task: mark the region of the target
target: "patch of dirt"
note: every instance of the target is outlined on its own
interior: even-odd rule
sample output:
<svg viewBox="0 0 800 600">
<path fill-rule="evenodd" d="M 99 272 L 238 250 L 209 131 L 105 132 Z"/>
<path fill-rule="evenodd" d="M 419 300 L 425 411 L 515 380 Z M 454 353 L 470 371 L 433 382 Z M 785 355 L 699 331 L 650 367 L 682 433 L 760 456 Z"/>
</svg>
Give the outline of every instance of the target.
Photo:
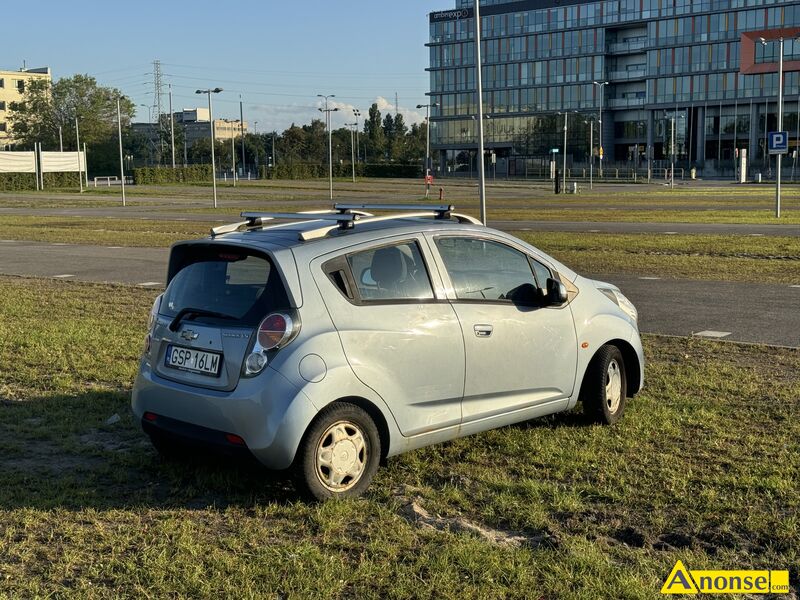
<svg viewBox="0 0 800 600">
<path fill-rule="evenodd" d="M 93 429 L 77 438 L 82 444 L 93 449 L 101 450 L 107 452 L 114 452 L 119 453 L 139 449 L 147 448 L 151 445 L 145 436 L 137 434 L 135 437 L 131 436 L 123 436 L 118 432 L 106 431 Z"/>
<path fill-rule="evenodd" d="M 634 527 L 627 526 L 613 532 L 611 537 L 631 547 L 638 548 L 644 547 L 646 543 L 646 538 L 644 534 Z"/>
<path fill-rule="evenodd" d="M 421 505 L 419 496 L 408 498 L 404 496 L 400 496 L 402 503 L 399 513 L 406 520 L 424 529 L 432 529 L 457 533 L 469 533 L 480 537 L 494 544 L 505 547 L 554 548 L 558 546 L 558 539 L 550 533 L 545 531 L 534 534 L 496 529 L 470 521 L 463 517 L 446 517 L 431 514 Z"/>
<path fill-rule="evenodd" d="M 91 470 L 101 465 L 103 462 L 99 457 L 89 456 L 72 453 L 50 442 L 40 440 L 28 446 L 27 454 L 12 456 L 0 456 L 0 469 L 41 472 L 62 473 L 80 470 Z"/>
<path fill-rule="evenodd" d="M 659 536 L 653 544 L 653 548 L 657 550 L 672 551 L 680 549 L 689 548 L 692 546 L 693 538 L 690 536 L 681 532 L 669 532 Z"/>
</svg>

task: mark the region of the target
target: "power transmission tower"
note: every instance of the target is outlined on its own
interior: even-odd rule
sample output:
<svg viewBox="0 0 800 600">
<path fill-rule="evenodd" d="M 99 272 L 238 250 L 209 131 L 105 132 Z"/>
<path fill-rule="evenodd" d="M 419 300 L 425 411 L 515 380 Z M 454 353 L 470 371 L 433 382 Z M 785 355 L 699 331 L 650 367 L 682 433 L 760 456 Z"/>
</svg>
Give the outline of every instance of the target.
<svg viewBox="0 0 800 600">
<path fill-rule="evenodd" d="M 162 118 L 163 110 L 162 102 L 163 86 L 161 64 L 160 60 L 154 60 L 153 65 L 154 89 L 154 109 L 158 133 L 160 150 L 159 163 L 160 164 L 164 154 L 164 141 L 165 133 L 164 129 L 165 125 Z"/>
</svg>

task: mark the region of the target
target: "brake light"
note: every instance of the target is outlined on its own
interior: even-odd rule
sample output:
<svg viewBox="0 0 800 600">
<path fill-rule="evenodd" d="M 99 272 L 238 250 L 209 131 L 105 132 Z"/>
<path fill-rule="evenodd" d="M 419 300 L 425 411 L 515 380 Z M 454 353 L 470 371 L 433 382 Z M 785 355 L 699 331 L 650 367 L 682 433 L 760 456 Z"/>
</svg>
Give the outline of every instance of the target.
<svg viewBox="0 0 800 600">
<path fill-rule="evenodd" d="M 282 347 L 290 341 L 294 334 L 294 324 L 290 316 L 284 313 L 272 313 L 265 318 L 259 326 L 257 336 L 258 344 L 265 350 L 270 350 Z"/>
<path fill-rule="evenodd" d="M 148 421 L 153 422 L 157 420 L 157 415 L 151 412 L 146 412 L 143 414 L 143 418 Z"/>
<path fill-rule="evenodd" d="M 245 446 L 246 444 L 243 438 L 237 435 L 228 433 L 225 437 L 229 443 L 234 445 Z"/>
</svg>

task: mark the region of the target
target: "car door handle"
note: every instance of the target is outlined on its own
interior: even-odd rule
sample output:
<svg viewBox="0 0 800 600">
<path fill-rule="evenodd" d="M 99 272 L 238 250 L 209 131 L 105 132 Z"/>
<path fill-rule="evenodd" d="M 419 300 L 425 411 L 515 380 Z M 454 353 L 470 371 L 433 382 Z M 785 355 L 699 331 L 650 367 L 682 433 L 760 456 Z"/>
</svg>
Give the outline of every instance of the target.
<svg viewBox="0 0 800 600">
<path fill-rule="evenodd" d="M 492 335 L 493 329 L 492 325 L 484 324 L 475 324 L 474 327 L 475 336 L 480 337 L 488 337 Z"/>
</svg>

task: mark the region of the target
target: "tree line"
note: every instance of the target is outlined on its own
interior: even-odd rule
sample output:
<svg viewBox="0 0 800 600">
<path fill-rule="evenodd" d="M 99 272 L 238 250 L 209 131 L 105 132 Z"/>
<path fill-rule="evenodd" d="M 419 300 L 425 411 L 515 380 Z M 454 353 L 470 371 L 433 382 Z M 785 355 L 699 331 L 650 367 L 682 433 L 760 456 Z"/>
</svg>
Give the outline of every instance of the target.
<svg viewBox="0 0 800 600">
<path fill-rule="evenodd" d="M 136 165 L 172 165 L 169 115 L 163 115 L 153 137 L 137 132 L 130 126 L 136 111 L 134 103 L 115 88 L 101 86 L 90 75 L 76 75 L 53 82 L 33 81 L 27 85 L 21 101 L 11 103 L 9 118 L 17 150 L 33 149 L 37 142 L 46 150 L 76 149 L 76 117 L 79 125 L 81 145 L 86 144 L 89 152 L 89 169 L 96 174 L 114 174 L 119 168 L 117 102 L 119 98 L 122 127 L 123 154 Z M 425 157 L 426 123 L 407 126 L 402 114 L 381 114 L 377 104 L 372 104 L 357 137 L 350 127 L 340 127 L 331 132 L 332 159 L 334 163 L 349 163 L 354 155 L 356 162 L 369 163 L 421 164 Z M 216 142 L 215 153 L 219 170 L 232 169 L 234 156 L 237 167 L 255 171 L 262 166 L 271 166 L 281 162 L 319 164 L 328 164 L 328 135 L 323 120 L 314 119 L 308 124 L 293 124 L 282 132 L 245 133 L 243 153 L 241 137 L 232 145 L 230 140 Z M 185 131 L 180 123 L 174 122 L 176 164 L 211 164 L 211 138 L 201 138 L 185 149 Z"/>
</svg>

